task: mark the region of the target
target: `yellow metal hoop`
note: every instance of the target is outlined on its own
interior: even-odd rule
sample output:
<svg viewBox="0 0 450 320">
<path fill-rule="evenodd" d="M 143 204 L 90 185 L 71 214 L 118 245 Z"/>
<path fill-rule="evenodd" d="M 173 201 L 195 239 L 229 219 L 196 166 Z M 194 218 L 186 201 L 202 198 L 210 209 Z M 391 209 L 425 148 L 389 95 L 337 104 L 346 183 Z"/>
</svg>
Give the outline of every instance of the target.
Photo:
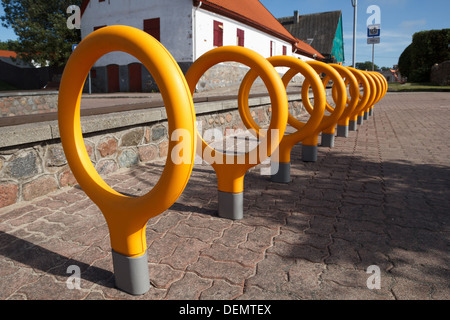
<svg viewBox="0 0 450 320">
<path fill-rule="evenodd" d="M 347 95 L 345 83 L 339 73 L 332 67 L 320 61 L 308 61 L 307 63 L 318 73 L 325 73 L 333 82 L 333 86 L 336 86 L 337 94 L 337 101 L 335 101 L 336 106 L 330 115 L 325 115 L 322 120 L 316 131 L 309 136 L 304 140 L 303 145 L 317 145 L 317 140 L 319 133 L 332 127 L 332 133 L 334 133 L 334 128 L 339 119 L 344 112 L 347 100 Z M 305 80 L 302 86 L 302 99 L 304 107 L 308 112 L 312 112 L 313 108 L 308 98 L 310 85 L 308 79 Z"/>
<path fill-rule="evenodd" d="M 125 26 L 109 26 L 92 33 L 79 44 L 67 63 L 61 82 L 58 104 L 58 119 L 61 141 L 71 170 L 83 190 L 96 204 L 104 215 L 109 227 L 113 251 L 132 257 L 144 255 L 146 249 L 145 228 L 148 219 L 159 214 L 171 206 L 177 199 L 185 188 L 193 168 L 195 153 L 195 115 L 193 103 L 189 88 L 179 67 L 168 51 L 156 40 L 142 30 Z M 112 51 L 121 51 L 129 53 L 142 62 L 154 77 L 160 89 L 166 108 L 169 127 L 169 138 L 176 129 L 182 129 L 186 134 L 181 141 L 170 141 L 167 161 L 160 179 L 151 191 L 140 197 L 129 197 L 117 192 L 107 185 L 97 172 L 89 157 L 84 144 L 80 121 L 80 102 L 83 86 L 89 70 L 100 57 Z M 175 165 L 170 156 L 174 145 L 183 149 L 185 162 Z"/>
<path fill-rule="evenodd" d="M 284 136 L 280 144 L 279 163 L 290 163 L 290 155 L 292 147 L 301 141 L 316 130 L 322 120 L 325 108 L 325 91 L 318 75 L 312 67 L 305 62 L 293 57 L 283 56 L 276 56 L 266 59 L 275 67 L 286 67 L 290 68 L 283 78 L 283 83 L 286 88 L 290 81 L 296 74 L 300 73 L 310 80 L 311 85 L 314 97 L 314 108 L 308 121 L 304 123 L 298 120 L 289 113 L 288 116 L 288 123 L 298 130 L 296 132 Z M 247 128 L 255 130 L 256 134 L 260 135 L 260 128 L 253 119 L 250 113 L 248 102 L 249 93 L 252 85 L 256 79 L 257 75 L 254 71 L 250 70 L 246 75 L 242 81 L 239 93 L 239 110 L 242 120 Z"/>
<path fill-rule="evenodd" d="M 242 155 L 228 155 L 215 150 L 204 141 L 199 132 L 197 132 L 198 142 L 198 152 L 202 156 L 206 153 L 214 155 L 214 158 L 221 158 L 220 163 L 210 163 L 217 175 L 218 190 L 223 192 L 234 193 L 238 193 L 243 192 L 243 182 L 244 176 L 248 169 L 262 162 L 276 150 L 283 136 L 287 122 L 287 96 L 282 82 L 278 74 L 271 64 L 259 54 L 249 49 L 236 46 L 224 46 L 207 52 L 194 62 L 186 74 L 186 79 L 192 94 L 200 78 L 209 68 L 219 63 L 229 61 L 233 61 L 241 63 L 249 67 L 260 75 L 269 92 L 270 97 L 272 104 L 272 115 L 267 134 L 260 142 L 258 147 Z M 265 154 L 261 155 L 259 148 L 260 145 L 267 146 Z M 272 134 L 273 130 L 279 130 L 277 135 Z M 256 159 L 256 162 L 250 163 L 249 159 Z"/>
</svg>

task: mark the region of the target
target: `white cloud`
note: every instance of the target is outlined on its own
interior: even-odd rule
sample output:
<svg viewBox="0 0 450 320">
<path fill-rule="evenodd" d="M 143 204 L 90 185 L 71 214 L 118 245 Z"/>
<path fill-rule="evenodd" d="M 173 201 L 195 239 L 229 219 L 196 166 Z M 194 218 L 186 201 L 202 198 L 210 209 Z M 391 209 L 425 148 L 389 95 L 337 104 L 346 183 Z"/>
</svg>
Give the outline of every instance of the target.
<svg viewBox="0 0 450 320">
<path fill-rule="evenodd" d="M 404 21 L 399 25 L 403 28 L 409 29 L 414 28 L 419 26 L 423 26 L 426 25 L 426 21 L 425 19 L 422 19 L 418 20 L 414 20 Z"/>
</svg>

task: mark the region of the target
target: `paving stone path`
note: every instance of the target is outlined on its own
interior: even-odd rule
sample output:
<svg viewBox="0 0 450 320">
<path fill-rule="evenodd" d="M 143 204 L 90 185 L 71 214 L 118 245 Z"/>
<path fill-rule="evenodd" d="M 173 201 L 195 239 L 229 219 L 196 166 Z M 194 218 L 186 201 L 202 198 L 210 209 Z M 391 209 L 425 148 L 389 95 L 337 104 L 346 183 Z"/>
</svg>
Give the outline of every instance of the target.
<svg viewBox="0 0 450 320">
<path fill-rule="evenodd" d="M 179 200 L 167 211 L 149 221 L 147 227 L 148 254 L 151 289 L 145 295 L 134 297 L 115 289 L 108 231 L 105 221 L 98 209 L 77 186 L 64 189 L 39 199 L 0 209 L 0 299 L 327 299 L 450 299 L 450 143 L 450 93 L 388 93 L 375 108 L 373 115 L 346 138 L 336 138 L 334 148 L 320 148 L 317 163 L 301 162 L 301 144 L 294 149 L 290 185 L 272 183 L 255 168 L 245 178 L 244 220 L 232 221 L 217 217 L 217 194 L 215 173 L 208 165 L 196 165 L 188 185 Z M 150 163 L 140 167 L 112 174 L 104 180 L 118 191 L 135 195 L 145 194 L 157 182 L 163 169 L 164 163 Z M 74 264 L 81 270 L 80 288 L 68 289 L 67 282 L 70 276 L 67 269 Z M 380 271 L 380 287 L 376 290 L 377 281 L 376 270 Z"/>
</svg>

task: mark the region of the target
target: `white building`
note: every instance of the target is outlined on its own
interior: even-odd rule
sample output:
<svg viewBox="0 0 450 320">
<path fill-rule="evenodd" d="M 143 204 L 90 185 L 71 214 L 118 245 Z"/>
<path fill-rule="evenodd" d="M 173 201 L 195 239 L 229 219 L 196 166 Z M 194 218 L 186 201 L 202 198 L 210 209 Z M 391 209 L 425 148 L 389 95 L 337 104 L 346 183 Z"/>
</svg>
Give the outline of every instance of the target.
<svg viewBox="0 0 450 320">
<path fill-rule="evenodd" d="M 193 62 L 204 53 L 218 46 L 239 45 L 253 50 L 265 57 L 277 55 L 286 55 L 295 56 L 303 60 L 308 60 L 321 57 L 319 53 L 309 46 L 292 36 L 258 0 L 206 0 L 202 1 L 182 0 L 84 0 L 82 6 L 81 34 L 83 38 L 98 28 L 111 25 L 127 25 L 146 31 L 160 41 L 167 49 L 185 72 Z M 92 73 L 94 92 L 137 91 L 150 91 L 156 89 L 153 79 L 137 59 L 125 53 L 113 52 L 102 57 L 96 62 Z M 232 72 L 225 72 L 227 76 L 226 83 L 239 82 L 247 69 L 234 67 Z M 206 74 L 200 87 L 210 88 L 212 83 L 219 85 L 217 81 L 211 81 Z M 224 64 L 215 68 L 230 67 Z M 209 75 L 214 78 L 214 72 Z"/>
</svg>

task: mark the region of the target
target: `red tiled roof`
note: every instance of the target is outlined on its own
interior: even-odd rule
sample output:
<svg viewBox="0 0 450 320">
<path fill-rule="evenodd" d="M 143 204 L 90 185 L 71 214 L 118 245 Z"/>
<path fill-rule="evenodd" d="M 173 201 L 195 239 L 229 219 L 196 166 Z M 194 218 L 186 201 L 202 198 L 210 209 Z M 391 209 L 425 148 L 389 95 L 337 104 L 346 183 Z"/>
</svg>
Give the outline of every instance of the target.
<svg viewBox="0 0 450 320">
<path fill-rule="evenodd" d="M 277 37 L 285 41 L 289 42 L 301 53 L 311 57 L 317 54 L 317 58 L 321 59 L 324 58 L 322 55 L 310 46 L 292 36 L 270 12 L 264 7 L 259 0 L 201 0 L 201 8 L 210 11 L 226 16 L 256 28 L 262 31 Z M 81 14 L 83 14 L 91 0 L 83 0 L 81 8 Z M 193 6 L 200 6 L 200 0 L 193 0 Z"/>
<path fill-rule="evenodd" d="M 220 14 L 225 15 L 254 27 L 292 43 L 297 41 L 260 2 L 259 0 L 202 0 L 201 8 L 219 13 Z M 194 1 L 194 5 L 198 6 L 200 1 Z"/>
<path fill-rule="evenodd" d="M 12 57 L 15 58 L 17 57 L 17 53 L 12 51 L 2 50 L 0 50 L 0 57 L 4 57 L 8 58 Z"/>
</svg>

